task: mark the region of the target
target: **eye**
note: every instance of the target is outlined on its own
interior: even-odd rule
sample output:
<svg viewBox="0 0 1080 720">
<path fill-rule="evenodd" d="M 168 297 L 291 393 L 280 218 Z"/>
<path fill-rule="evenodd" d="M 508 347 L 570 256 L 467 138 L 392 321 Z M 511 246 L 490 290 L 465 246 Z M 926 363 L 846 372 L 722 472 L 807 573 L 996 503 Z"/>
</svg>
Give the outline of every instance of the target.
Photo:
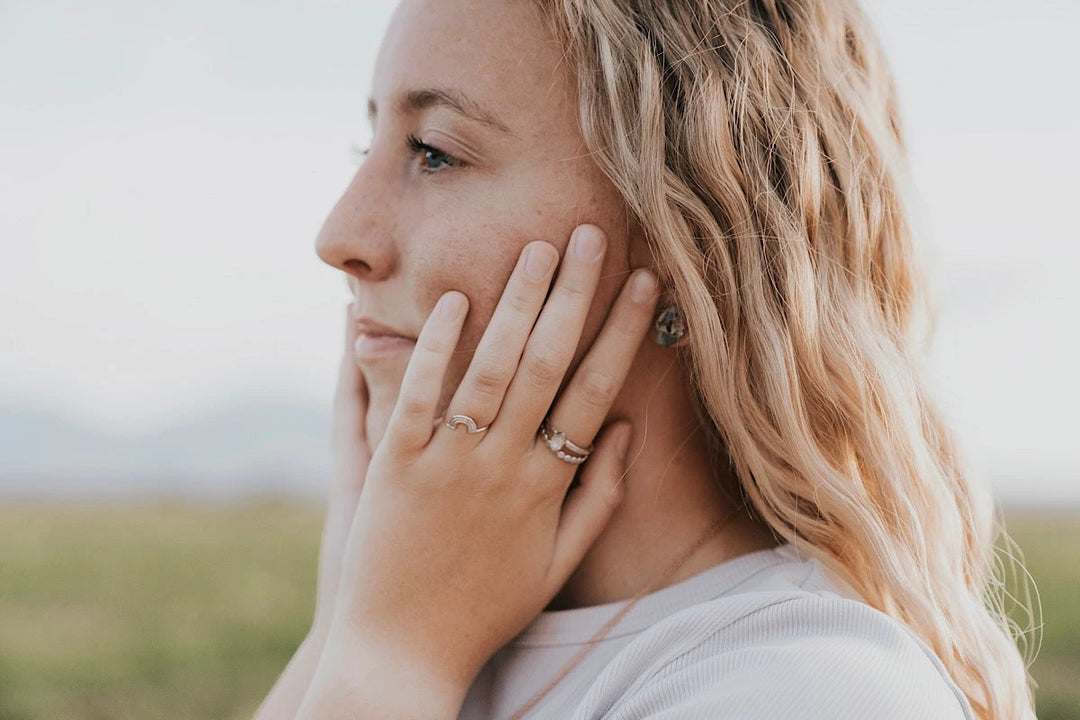
<svg viewBox="0 0 1080 720">
<path fill-rule="evenodd" d="M 462 163 L 438 148 L 423 142 L 413 135 L 408 135 L 408 144 L 413 154 L 420 154 L 424 172 L 432 173 L 437 172 L 447 167 L 453 167 L 462 165 Z"/>
</svg>

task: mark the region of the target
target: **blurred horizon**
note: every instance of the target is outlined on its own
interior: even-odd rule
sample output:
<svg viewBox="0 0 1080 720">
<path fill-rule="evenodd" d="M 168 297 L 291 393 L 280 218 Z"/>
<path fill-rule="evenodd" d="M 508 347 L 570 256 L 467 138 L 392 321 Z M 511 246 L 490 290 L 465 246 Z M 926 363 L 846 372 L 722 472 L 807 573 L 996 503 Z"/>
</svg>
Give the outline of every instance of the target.
<svg viewBox="0 0 1080 720">
<path fill-rule="evenodd" d="M 282 400 L 266 402 L 254 397 L 237 397 L 198 416 L 184 418 L 134 434 L 119 433 L 36 409 L 16 411 L 0 407 L 0 500 L 114 501 L 123 498 L 231 501 L 262 495 L 317 501 L 325 496 L 330 476 L 330 413 L 314 405 Z M 976 474 L 975 482 L 988 483 L 1005 510 L 1059 510 L 1070 514 L 1080 510 L 1080 492 L 1076 492 L 1072 477 L 1012 477 Z M 61 443 L 68 450 L 59 458 L 45 438 Z M 1039 495 L 1024 492 L 1023 488 L 1043 484 Z"/>
<path fill-rule="evenodd" d="M 329 416 L 341 347 L 342 307 L 349 297 L 342 275 L 316 258 L 313 238 L 354 170 L 351 148 L 367 138 L 366 97 L 377 44 L 395 3 L 307 0 L 246 6 L 197 0 L 161 4 L 119 0 L 93 5 L 64 0 L 21 1 L 0 5 L 0 192 L 6 200 L 0 210 L 0 318 L 8 337 L 0 361 L 0 497 L 71 497 L 155 492 L 171 486 L 212 497 L 267 492 L 321 495 L 329 462 Z M 1080 5 L 1059 0 L 1037 0 L 1022 13 L 1001 0 L 901 4 L 863 1 L 896 74 L 919 202 L 915 220 L 942 308 L 929 366 L 939 399 L 973 465 L 1007 505 L 1080 505 L 1078 337 L 1080 226 L 1073 211 L 1074 167 L 1080 164 L 1080 97 L 1064 90 L 1065 69 L 1080 66 L 1071 30 L 1080 25 Z"/>
</svg>

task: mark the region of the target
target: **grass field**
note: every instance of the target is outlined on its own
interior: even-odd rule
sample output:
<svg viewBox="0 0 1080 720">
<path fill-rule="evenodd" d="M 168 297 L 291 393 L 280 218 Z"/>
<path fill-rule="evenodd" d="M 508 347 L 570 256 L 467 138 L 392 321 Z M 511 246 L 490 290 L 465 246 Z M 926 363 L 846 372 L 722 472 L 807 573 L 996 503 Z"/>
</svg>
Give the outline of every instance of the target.
<svg viewBox="0 0 1080 720">
<path fill-rule="evenodd" d="M 212 507 L 175 503 L 70 507 L 21 503 L 0 505 L 0 720 L 208 720 L 249 718 L 306 632 L 313 606 L 315 568 L 321 520 L 319 508 L 284 503 L 262 502 L 245 505 Z M 1027 514 L 1010 516 L 1010 530 L 1023 549 L 1042 596 L 1044 631 L 1042 650 L 1031 671 L 1039 683 L 1038 708 L 1041 720 L 1076 720 L 1080 713 L 1080 515 Z"/>
</svg>

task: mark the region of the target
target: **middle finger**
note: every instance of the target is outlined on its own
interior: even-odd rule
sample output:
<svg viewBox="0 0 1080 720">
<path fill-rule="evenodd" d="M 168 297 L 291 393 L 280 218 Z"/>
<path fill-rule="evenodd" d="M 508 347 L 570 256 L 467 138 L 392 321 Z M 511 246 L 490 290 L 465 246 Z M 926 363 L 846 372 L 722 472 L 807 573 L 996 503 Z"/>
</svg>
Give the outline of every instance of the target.
<svg viewBox="0 0 1080 720">
<path fill-rule="evenodd" d="M 502 424 L 497 417 L 491 433 L 502 435 L 513 444 L 531 442 L 563 379 L 576 351 L 598 282 L 607 242 L 601 230 L 593 225 L 580 225 L 574 232 L 554 287 L 532 331 L 515 375 L 506 394 L 499 416 L 511 420 Z"/>
</svg>

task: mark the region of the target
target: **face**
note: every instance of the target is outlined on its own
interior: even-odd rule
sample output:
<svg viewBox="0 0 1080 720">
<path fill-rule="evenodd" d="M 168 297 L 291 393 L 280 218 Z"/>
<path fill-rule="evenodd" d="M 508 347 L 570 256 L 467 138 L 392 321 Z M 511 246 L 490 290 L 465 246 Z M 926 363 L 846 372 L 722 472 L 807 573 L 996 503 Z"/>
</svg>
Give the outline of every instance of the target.
<svg viewBox="0 0 1080 720">
<path fill-rule="evenodd" d="M 600 328 L 607 311 L 642 247 L 631 239 L 621 197 L 589 157 L 578 126 L 575 80 L 561 58 L 562 52 L 529 0 L 406 0 L 399 7 L 383 41 L 376 64 L 370 105 L 373 137 L 367 156 L 320 232 L 315 246 L 320 259 L 346 272 L 360 315 L 390 328 L 381 332 L 404 336 L 407 340 L 367 336 L 355 358 L 369 388 L 368 443 L 375 447 L 386 430 L 415 338 L 441 294 L 457 289 L 469 297 L 470 307 L 456 355 L 448 371 L 439 409 L 445 409 L 463 375 L 523 247 L 534 239 L 546 240 L 564 253 L 572 231 L 580 223 L 596 224 L 607 234 L 608 246 L 602 278 L 569 376 Z"/>
</svg>

